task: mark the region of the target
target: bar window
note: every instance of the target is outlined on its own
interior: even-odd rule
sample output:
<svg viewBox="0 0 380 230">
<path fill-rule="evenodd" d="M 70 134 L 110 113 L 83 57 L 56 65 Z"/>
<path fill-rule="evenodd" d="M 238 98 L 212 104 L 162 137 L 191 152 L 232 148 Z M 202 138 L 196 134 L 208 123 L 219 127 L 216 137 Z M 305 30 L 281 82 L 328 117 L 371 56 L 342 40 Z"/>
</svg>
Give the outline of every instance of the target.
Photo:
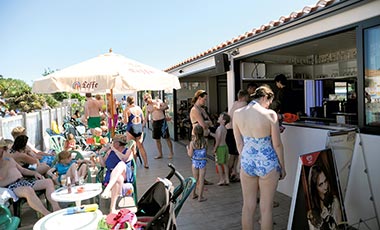
<svg viewBox="0 0 380 230">
<path fill-rule="evenodd" d="M 376 26 L 364 30 L 364 59 L 365 81 L 365 121 L 366 125 L 371 126 L 375 126 L 380 127 L 380 26 Z"/>
</svg>

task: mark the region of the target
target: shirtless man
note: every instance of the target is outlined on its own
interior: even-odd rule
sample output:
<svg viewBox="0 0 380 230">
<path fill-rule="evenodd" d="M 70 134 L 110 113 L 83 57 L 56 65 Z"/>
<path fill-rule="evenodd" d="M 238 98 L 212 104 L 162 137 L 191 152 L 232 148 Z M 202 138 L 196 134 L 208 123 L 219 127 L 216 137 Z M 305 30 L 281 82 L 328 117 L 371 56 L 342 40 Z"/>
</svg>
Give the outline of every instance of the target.
<svg viewBox="0 0 380 230">
<path fill-rule="evenodd" d="M 235 138 L 233 132 L 232 125 L 233 115 L 235 111 L 236 110 L 243 107 L 247 105 L 247 101 L 249 100 L 249 94 L 247 90 L 240 90 L 238 93 L 238 100 L 234 102 L 230 110 L 229 109 L 229 113 L 231 120 L 230 122 L 226 124 L 227 133 L 226 138 L 226 143 L 228 147 L 229 151 L 228 168 L 229 168 L 230 176 L 230 181 L 234 182 L 238 182 L 240 180 L 238 174 L 238 168 L 239 154 L 236 145 Z"/>
<path fill-rule="evenodd" d="M 150 94 L 148 93 L 144 95 L 144 100 L 147 104 L 146 109 L 146 115 L 143 124 L 144 128 L 149 118 L 150 113 L 153 121 L 152 127 L 153 125 L 152 138 L 156 140 L 156 145 L 159 152 L 155 159 L 160 159 L 163 157 L 161 141 L 161 137 L 166 139 L 168 147 L 170 151 L 169 159 L 172 159 L 173 155 L 174 155 L 172 143 L 171 141 L 168 127 L 164 128 L 165 122 L 165 110 L 168 109 L 168 105 L 157 99 L 153 100 Z"/>
<path fill-rule="evenodd" d="M 91 93 L 86 93 L 86 100 L 87 100 L 84 106 L 84 117 L 83 115 L 84 123 L 87 119 L 87 122 L 88 128 L 92 130 L 97 127 L 100 127 L 100 122 L 101 120 L 100 113 L 102 110 L 102 108 L 100 104 L 96 99 L 92 98 L 92 97 Z"/>
<path fill-rule="evenodd" d="M 35 191 L 40 190 L 45 190 L 46 197 L 52 206 L 53 210 L 56 211 L 60 209 L 59 205 L 56 201 L 52 200 L 51 195 L 54 190 L 54 185 L 52 179 L 44 179 L 42 175 L 35 171 L 33 171 L 23 168 L 18 164 L 14 160 L 7 151 L 8 151 L 8 145 L 3 138 L 0 141 L 0 187 L 5 187 L 13 191 L 16 195 L 18 197 L 26 198 L 28 203 L 31 208 L 43 214 L 44 215 L 48 215 L 50 212 L 45 207 L 38 196 L 36 195 Z M 27 179 L 22 176 L 30 176 L 35 178 L 31 179 Z"/>
</svg>

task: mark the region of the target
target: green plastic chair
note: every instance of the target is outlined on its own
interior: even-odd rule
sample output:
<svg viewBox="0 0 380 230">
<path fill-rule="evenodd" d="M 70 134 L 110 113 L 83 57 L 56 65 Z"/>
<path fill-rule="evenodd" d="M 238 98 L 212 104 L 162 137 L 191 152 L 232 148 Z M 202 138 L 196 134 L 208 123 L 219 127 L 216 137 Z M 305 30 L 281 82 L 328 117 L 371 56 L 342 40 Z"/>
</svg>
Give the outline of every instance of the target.
<svg viewBox="0 0 380 230">
<path fill-rule="evenodd" d="M 53 135 L 55 136 L 50 136 L 49 140 L 50 148 L 51 149 L 53 149 L 56 153 L 57 154 L 64 150 L 64 143 L 66 139 L 63 136 L 59 135 Z"/>
<path fill-rule="evenodd" d="M 0 205 L 0 229 L 12 230 L 16 230 L 18 227 L 20 223 L 20 218 L 11 215 L 11 214 L 10 210 L 6 207 L 4 205 Z"/>
<path fill-rule="evenodd" d="M 184 187 L 182 192 L 180 196 L 178 196 L 174 209 L 175 215 L 177 217 L 184 203 L 187 199 L 195 187 L 196 185 L 196 179 L 193 177 L 187 177 L 184 182 Z M 174 191 L 174 193 L 178 188 L 177 186 Z"/>
</svg>

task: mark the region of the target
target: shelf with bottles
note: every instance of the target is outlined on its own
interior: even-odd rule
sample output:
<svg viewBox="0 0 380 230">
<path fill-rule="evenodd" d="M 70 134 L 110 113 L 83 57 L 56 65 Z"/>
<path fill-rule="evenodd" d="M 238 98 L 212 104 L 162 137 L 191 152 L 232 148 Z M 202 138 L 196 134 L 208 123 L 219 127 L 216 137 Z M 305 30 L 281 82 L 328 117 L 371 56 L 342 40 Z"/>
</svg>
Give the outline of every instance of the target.
<svg viewBox="0 0 380 230">
<path fill-rule="evenodd" d="M 313 66 L 311 65 L 294 65 L 293 68 L 293 74 L 292 79 L 302 80 L 306 80 L 313 79 Z"/>
<path fill-rule="evenodd" d="M 348 78 L 357 77 L 357 64 L 356 60 L 352 60 L 348 61 L 341 61 L 333 63 L 324 64 L 316 65 L 314 67 L 314 79 L 341 79 Z"/>
</svg>

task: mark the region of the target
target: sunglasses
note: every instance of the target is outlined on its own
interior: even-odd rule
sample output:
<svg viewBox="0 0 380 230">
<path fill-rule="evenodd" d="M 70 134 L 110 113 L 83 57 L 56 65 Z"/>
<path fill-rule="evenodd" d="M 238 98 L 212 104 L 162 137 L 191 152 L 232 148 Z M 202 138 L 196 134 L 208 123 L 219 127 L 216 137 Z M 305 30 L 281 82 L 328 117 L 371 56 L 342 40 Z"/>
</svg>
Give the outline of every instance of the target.
<svg viewBox="0 0 380 230">
<path fill-rule="evenodd" d="M 124 142 L 118 141 L 119 145 L 124 146 L 127 144 Z"/>
</svg>

